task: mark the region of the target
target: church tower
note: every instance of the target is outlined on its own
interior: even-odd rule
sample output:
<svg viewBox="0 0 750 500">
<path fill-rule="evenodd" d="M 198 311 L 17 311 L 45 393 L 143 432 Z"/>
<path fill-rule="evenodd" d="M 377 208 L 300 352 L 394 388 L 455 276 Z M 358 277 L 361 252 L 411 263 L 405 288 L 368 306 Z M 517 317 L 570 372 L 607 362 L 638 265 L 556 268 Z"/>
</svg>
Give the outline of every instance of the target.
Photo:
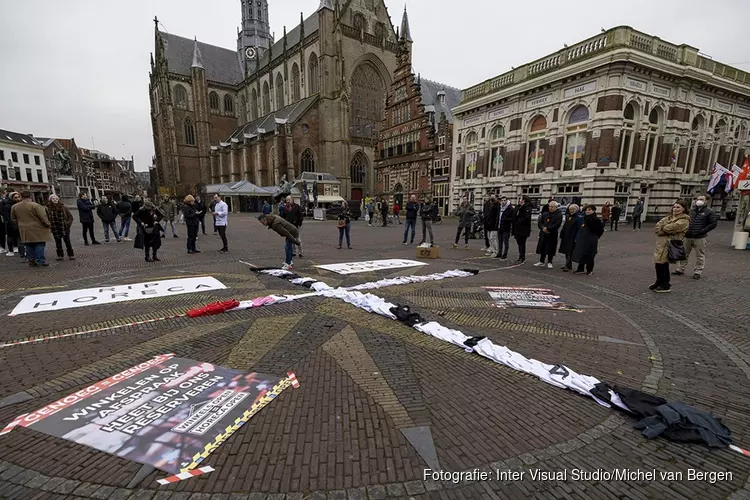
<svg viewBox="0 0 750 500">
<path fill-rule="evenodd" d="M 238 35 L 238 52 L 243 68 L 247 61 L 247 71 L 252 74 L 257 68 L 258 62 L 261 56 L 273 42 L 273 38 L 270 32 L 270 27 L 268 15 L 268 4 L 267 0 L 241 0 L 242 16 L 242 25 Z"/>
</svg>

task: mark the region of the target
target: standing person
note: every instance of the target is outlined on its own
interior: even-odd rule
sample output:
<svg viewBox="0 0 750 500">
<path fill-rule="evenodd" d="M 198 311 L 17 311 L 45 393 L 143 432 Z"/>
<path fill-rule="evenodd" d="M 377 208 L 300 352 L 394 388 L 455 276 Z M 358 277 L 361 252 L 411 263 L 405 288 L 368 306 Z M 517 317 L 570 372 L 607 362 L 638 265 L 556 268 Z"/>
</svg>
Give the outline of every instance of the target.
<svg viewBox="0 0 750 500">
<path fill-rule="evenodd" d="M 382 221 L 382 225 L 383 227 L 387 227 L 388 223 L 388 211 L 389 205 L 387 199 L 384 197 L 381 198 L 380 209 L 381 217 Z"/>
<path fill-rule="evenodd" d="M 87 247 L 89 244 L 88 239 L 88 235 L 90 235 L 92 245 L 99 245 L 100 243 L 95 239 L 94 232 L 94 215 L 93 217 L 94 206 L 86 193 L 80 193 L 77 202 L 77 206 L 79 214 L 79 220 L 82 225 L 82 232 L 84 243 Z"/>
<path fill-rule="evenodd" d="M 644 209 L 644 203 L 643 198 L 639 198 L 636 204 L 633 209 L 632 213 L 633 231 L 636 231 L 636 225 L 638 230 L 642 229 L 641 228 L 641 219 Z"/>
<path fill-rule="evenodd" d="M 610 227 L 610 231 L 618 231 L 618 227 L 619 219 L 622 213 L 622 209 L 620 205 L 616 203 L 612 208 L 611 211 Z"/>
<path fill-rule="evenodd" d="M 47 267 L 45 256 L 45 245 L 50 233 L 51 225 L 44 208 L 31 200 L 31 195 L 27 190 L 21 193 L 21 201 L 13 205 L 11 209 L 11 219 L 17 226 L 19 230 L 21 239 L 25 247 L 30 268 L 40 266 Z"/>
<path fill-rule="evenodd" d="M 187 230 L 187 253 L 190 254 L 201 253 L 196 247 L 196 243 L 199 225 L 200 226 L 199 213 L 196 209 L 196 199 L 191 195 L 187 195 L 184 199 L 184 203 L 182 210 Z"/>
<path fill-rule="evenodd" d="M 132 241 L 128 236 L 133 212 L 133 208 L 128 196 L 126 195 L 122 195 L 121 200 L 117 203 L 116 208 L 120 218 L 120 222 L 119 238 L 125 241 Z"/>
<path fill-rule="evenodd" d="M 131 203 L 132 213 L 132 214 L 136 214 L 140 209 L 143 205 L 143 202 L 140 196 L 136 195 Z"/>
<path fill-rule="evenodd" d="M 293 225 L 279 216 L 262 214 L 257 219 L 269 229 L 271 229 L 281 236 L 285 238 L 285 260 L 282 269 L 287 270 L 291 270 L 293 266 L 292 253 L 292 246 L 301 244 L 297 238 L 298 234 L 297 228 Z"/>
<path fill-rule="evenodd" d="M 513 221 L 515 213 L 512 205 L 508 199 L 503 195 L 500 199 L 498 206 L 498 230 L 497 234 L 498 242 L 498 252 L 494 257 L 506 261 L 509 249 L 509 239 L 512 231 Z"/>
<path fill-rule="evenodd" d="M 562 214 L 558 209 L 558 203 L 553 200 L 548 203 L 548 211 L 541 214 L 538 221 L 538 226 L 540 230 L 537 248 L 537 252 L 540 256 L 540 261 L 533 265 L 536 267 L 541 267 L 545 266 L 545 259 L 547 269 L 553 268 L 552 260 L 556 253 L 558 238 L 558 231 L 562 224 Z"/>
<path fill-rule="evenodd" d="M 222 241 L 223 245 L 219 252 L 224 253 L 228 253 L 228 245 L 226 235 L 226 231 L 228 223 L 228 206 L 222 199 L 220 195 L 215 194 L 211 204 L 212 208 L 212 214 L 214 221 L 214 228 L 218 233 Z"/>
<path fill-rule="evenodd" d="M 267 215 L 271 213 L 272 209 L 271 205 L 267 202 L 269 201 L 264 201 L 262 208 L 262 213 Z"/>
<path fill-rule="evenodd" d="M 393 206 L 393 214 L 397 221 L 400 226 L 402 223 L 400 217 L 400 206 L 397 199 L 396 201 L 395 199 Z"/>
<path fill-rule="evenodd" d="M 595 256 L 598 252 L 598 242 L 605 230 L 604 223 L 600 221 L 596 214 L 596 206 L 589 204 L 584 207 L 585 215 L 580 230 L 578 231 L 573 258 L 578 264 L 575 274 L 583 274 L 584 272 L 588 275 L 593 274 Z"/>
<path fill-rule="evenodd" d="M 601 212 L 601 216 L 603 224 L 606 231 L 606 227 L 609 222 L 611 214 L 611 206 L 608 200 L 603 206 Z"/>
<path fill-rule="evenodd" d="M 485 239 L 488 244 L 488 248 L 485 249 L 485 255 L 494 257 L 499 255 L 498 236 L 499 212 L 499 204 L 496 197 L 493 193 L 489 198 L 489 203 L 485 203 L 483 215 L 483 220 L 485 232 Z"/>
<path fill-rule="evenodd" d="M 687 203 L 683 200 L 677 200 L 672 207 L 670 214 L 659 221 L 655 226 L 654 231 L 657 237 L 654 255 L 654 259 L 656 275 L 656 281 L 648 289 L 658 293 L 667 293 L 671 292 L 671 288 L 669 266 L 669 240 L 683 241 L 690 223 L 690 218 L 687 214 L 688 208 Z"/>
<path fill-rule="evenodd" d="M 147 201 L 142 205 L 138 211 L 133 214 L 133 220 L 137 223 L 139 231 L 143 236 L 144 249 L 146 262 L 157 262 L 161 260 L 156 256 L 161 244 L 161 228 L 160 221 L 163 215 L 159 209 L 157 209 L 153 203 Z"/>
<path fill-rule="evenodd" d="M 70 211 L 65 205 L 61 203 L 59 197 L 53 194 L 49 197 L 48 204 L 46 208 L 46 214 L 51 226 L 51 230 L 56 246 L 56 260 L 60 261 L 64 260 L 65 256 L 63 245 L 64 242 L 69 260 L 75 260 L 74 252 L 71 244 L 70 235 L 70 231 L 73 221 L 73 217 Z"/>
<path fill-rule="evenodd" d="M 373 200 L 369 199 L 366 203 L 365 207 L 368 215 L 368 226 L 372 227 L 372 224 L 374 215 L 375 205 Z"/>
<path fill-rule="evenodd" d="M 432 224 L 434 208 L 432 201 L 428 196 L 420 209 L 420 215 L 422 223 L 422 240 L 419 246 L 426 245 L 426 235 L 429 231 L 430 243 L 430 247 L 434 246 L 434 240 L 432 228 Z"/>
<path fill-rule="evenodd" d="M 339 232 L 338 249 L 342 249 L 343 237 L 346 236 L 347 246 L 348 249 L 352 249 L 350 239 L 350 231 L 351 213 L 347 203 L 343 208 L 343 209 L 338 218 L 337 225 Z"/>
<path fill-rule="evenodd" d="M 105 240 L 105 244 L 110 242 L 110 228 L 117 242 L 120 244 L 121 240 L 116 226 L 117 210 L 112 201 L 105 196 L 102 196 L 99 206 L 96 208 L 96 212 L 102 223 Z"/>
<path fill-rule="evenodd" d="M 406 221 L 402 244 L 406 246 L 409 229 L 411 229 L 411 233 L 409 241 L 409 244 L 413 244 L 415 235 L 416 223 L 420 208 L 416 195 L 411 195 L 405 207 L 406 213 Z"/>
<path fill-rule="evenodd" d="M 496 198 L 495 194 L 491 194 L 489 198 L 485 202 L 483 206 L 483 221 L 484 231 L 485 247 L 483 251 L 487 254 L 491 254 L 491 242 L 490 237 L 491 227 L 496 227 L 498 219 L 491 217 L 490 212 L 496 203 Z"/>
<path fill-rule="evenodd" d="M 302 253 L 301 234 L 301 227 L 304 219 L 304 215 L 300 206 L 294 202 L 291 196 L 286 198 L 286 204 L 284 214 L 284 219 L 291 223 L 296 227 L 298 232 L 297 239 L 300 243 L 295 245 L 297 248 L 296 253 L 293 246 L 293 256 L 297 255 L 301 258 L 305 258 Z"/>
<path fill-rule="evenodd" d="M 572 270 L 573 255 L 576 245 L 576 239 L 583 222 L 584 213 L 579 212 L 578 204 L 570 204 L 560 233 L 560 243 L 559 252 L 565 255 L 566 259 L 565 265 L 561 269 L 565 272 Z"/>
<path fill-rule="evenodd" d="M 26 262 L 26 257 L 25 248 L 22 241 L 17 223 L 13 221 L 11 215 L 12 207 L 16 204 L 21 202 L 21 195 L 17 192 L 11 192 L 6 198 L 3 203 L 3 218 L 5 221 L 7 244 L 7 251 L 6 256 L 10 257 L 14 257 L 17 251 L 22 262 Z"/>
<path fill-rule="evenodd" d="M 176 234 L 174 221 L 175 217 L 176 209 L 174 200 L 170 198 L 165 196 L 160 204 L 159 209 L 163 215 L 163 219 L 162 223 L 163 229 L 163 233 L 161 237 L 166 237 L 166 233 L 167 223 L 170 227 L 174 238 L 179 238 Z"/>
<path fill-rule="evenodd" d="M 523 195 L 519 200 L 519 202 L 513 213 L 512 227 L 511 232 L 517 243 L 519 253 L 519 257 L 514 263 L 521 264 L 525 263 L 526 246 L 526 242 L 531 233 L 532 208 L 532 204 L 530 199 L 527 195 Z"/>
<path fill-rule="evenodd" d="M 696 264 L 694 270 L 693 279 L 700 279 L 702 273 L 705 266 L 705 261 L 707 242 L 706 236 L 711 231 L 716 228 L 719 217 L 712 209 L 706 206 L 706 195 L 698 195 L 695 201 L 695 204 L 690 213 L 690 220 L 688 229 L 685 235 L 684 243 L 686 260 L 678 262 L 676 270 L 671 275 L 684 275 L 688 262 L 689 257 L 693 249 L 696 251 Z"/>
<path fill-rule="evenodd" d="M 198 213 L 198 217 L 201 229 L 203 235 L 206 235 L 205 224 L 205 213 L 206 207 L 202 198 L 199 194 L 195 199 L 195 209 Z"/>
<path fill-rule="evenodd" d="M 468 239 L 469 241 L 469 233 L 471 229 L 472 221 L 475 212 L 466 198 L 463 198 L 461 203 L 454 214 L 459 217 L 459 223 L 454 243 L 452 247 L 453 249 L 457 248 L 462 231 L 464 231 L 465 249 L 469 249 Z"/>
<path fill-rule="evenodd" d="M 215 196 L 210 203 L 209 205 L 209 209 L 212 214 L 212 221 L 213 235 L 217 235 L 216 217 L 215 214 L 214 216 L 216 203 Z"/>
</svg>

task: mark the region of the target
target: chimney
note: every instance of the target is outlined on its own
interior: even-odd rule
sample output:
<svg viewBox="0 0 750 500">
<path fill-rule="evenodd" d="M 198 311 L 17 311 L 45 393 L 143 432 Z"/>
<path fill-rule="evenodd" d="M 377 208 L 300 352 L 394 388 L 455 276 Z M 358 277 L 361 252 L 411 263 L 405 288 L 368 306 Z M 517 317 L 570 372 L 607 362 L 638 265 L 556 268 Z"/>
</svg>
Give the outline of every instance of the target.
<svg viewBox="0 0 750 500">
<path fill-rule="evenodd" d="M 445 97 L 446 95 L 444 90 L 440 90 L 437 94 L 439 100 L 441 104 L 445 104 Z"/>
</svg>

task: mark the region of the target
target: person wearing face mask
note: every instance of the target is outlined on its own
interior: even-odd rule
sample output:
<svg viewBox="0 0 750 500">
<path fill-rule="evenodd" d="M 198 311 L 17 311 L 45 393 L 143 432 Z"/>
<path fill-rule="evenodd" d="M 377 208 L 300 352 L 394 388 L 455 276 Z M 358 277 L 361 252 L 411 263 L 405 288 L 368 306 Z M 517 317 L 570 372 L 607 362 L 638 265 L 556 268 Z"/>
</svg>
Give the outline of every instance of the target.
<svg viewBox="0 0 750 500">
<path fill-rule="evenodd" d="M 573 258 L 578 264 L 575 274 L 583 274 L 592 275 L 594 267 L 594 260 L 598 251 L 598 242 L 605 230 L 605 224 L 596 216 L 596 206 L 589 204 L 584 207 L 585 215 L 576 239 Z"/>
<path fill-rule="evenodd" d="M 519 200 L 517 207 L 513 211 L 511 232 L 516 240 L 519 252 L 519 256 L 514 264 L 523 264 L 525 261 L 526 247 L 526 242 L 531 232 L 532 208 L 532 204 L 530 199 L 527 195 L 523 195 Z"/>
<path fill-rule="evenodd" d="M 684 275 L 691 252 L 695 249 L 696 255 L 696 264 L 694 270 L 693 279 L 700 279 L 702 273 L 705 266 L 705 261 L 707 242 L 707 234 L 711 231 L 716 228 L 719 217 L 713 210 L 706 206 L 706 195 L 701 195 L 696 198 L 694 206 L 690 213 L 690 220 L 688 229 L 685 235 L 684 246 L 686 256 L 686 260 L 678 262 L 676 270 L 671 273 L 678 276 Z"/>
<path fill-rule="evenodd" d="M 648 288 L 656 293 L 667 293 L 671 292 L 669 265 L 669 241 L 674 240 L 683 241 L 689 226 L 690 218 L 687 214 L 688 206 L 684 200 L 677 200 L 672 207 L 670 214 L 659 221 L 656 225 L 654 231 L 657 237 L 654 258 L 656 277 L 656 281 Z"/>
</svg>

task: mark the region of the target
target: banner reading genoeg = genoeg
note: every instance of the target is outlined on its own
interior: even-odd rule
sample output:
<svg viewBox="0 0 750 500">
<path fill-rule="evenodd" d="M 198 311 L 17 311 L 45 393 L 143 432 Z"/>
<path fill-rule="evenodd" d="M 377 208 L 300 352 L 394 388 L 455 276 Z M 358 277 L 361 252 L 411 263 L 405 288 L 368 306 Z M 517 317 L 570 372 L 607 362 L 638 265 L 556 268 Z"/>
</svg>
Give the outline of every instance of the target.
<svg viewBox="0 0 750 500">
<path fill-rule="evenodd" d="M 209 363 L 176 357 L 172 354 L 161 355 L 65 397 L 38 410 L 17 417 L 0 432 L 4 434 L 16 427 L 24 427 L 81 444 L 174 474 L 195 467 L 249 419 L 293 383 L 289 377 L 234 370 Z"/>
<path fill-rule="evenodd" d="M 105 286 L 76 290 L 63 291 L 40 294 L 24 297 L 8 316 L 38 312 L 52 311 L 96 305 L 161 297 L 191 293 L 205 292 L 222 289 L 227 289 L 225 285 L 213 277 L 207 276 L 175 279 L 114 286 Z"/>
</svg>

